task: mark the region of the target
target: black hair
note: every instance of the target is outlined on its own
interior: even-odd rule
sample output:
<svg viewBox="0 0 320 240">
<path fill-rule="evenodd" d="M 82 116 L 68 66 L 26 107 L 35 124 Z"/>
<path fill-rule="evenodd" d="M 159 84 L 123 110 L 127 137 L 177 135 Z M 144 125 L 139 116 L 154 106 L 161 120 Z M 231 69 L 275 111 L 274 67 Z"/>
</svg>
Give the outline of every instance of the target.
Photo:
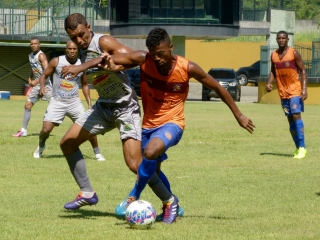
<svg viewBox="0 0 320 240">
<path fill-rule="evenodd" d="M 29 40 L 31 41 L 34 40 L 38 40 L 40 42 L 39 38 L 37 37 L 33 37 Z"/>
<path fill-rule="evenodd" d="M 78 13 L 75 13 L 70 15 L 65 19 L 64 24 L 64 26 L 65 30 L 69 29 L 73 30 L 77 28 L 78 24 L 82 24 L 86 26 L 88 25 L 88 24 L 85 18 L 82 14 Z"/>
<path fill-rule="evenodd" d="M 155 27 L 157 28 L 152 29 L 149 33 L 146 39 L 146 44 L 147 48 L 154 47 L 155 47 L 161 44 L 159 43 L 166 42 L 171 43 L 170 37 L 169 36 L 165 29 L 159 27 Z"/>
<path fill-rule="evenodd" d="M 277 33 L 277 37 L 279 34 L 283 34 L 286 35 L 287 39 L 288 37 L 288 33 L 286 31 L 282 30 L 278 32 Z"/>
</svg>

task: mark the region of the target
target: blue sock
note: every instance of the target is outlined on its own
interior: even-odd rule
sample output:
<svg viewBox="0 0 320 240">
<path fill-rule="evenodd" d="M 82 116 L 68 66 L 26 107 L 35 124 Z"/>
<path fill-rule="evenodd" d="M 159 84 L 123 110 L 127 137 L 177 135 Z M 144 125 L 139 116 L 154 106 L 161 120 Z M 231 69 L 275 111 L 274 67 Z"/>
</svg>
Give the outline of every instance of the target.
<svg viewBox="0 0 320 240">
<path fill-rule="evenodd" d="M 159 176 L 163 183 L 166 187 L 170 193 L 172 193 L 171 190 L 170 184 L 169 181 L 166 176 L 162 171 L 160 171 L 160 175 Z"/>
<path fill-rule="evenodd" d="M 301 147 L 305 148 L 306 147 L 305 143 L 304 130 L 304 124 L 302 120 L 301 119 L 296 121 L 295 120 L 297 133 L 298 141 L 298 146 Z"/>
<path fill-rule="evenodd" d="M 131 191 L 128 196 L 135 196 L 137 200 L 138 199 L 140 198 L 141 193 L 147 184 L 151 177 L 156 171 L 157 165 L 157 161 L 155 160 L 146 160 L 144 157 L 143 160 L 140 165 L 138 169 L 137 180 L 134 187 Z"/>
<path fill-rule="evenodd" d="M 299 148 L 299 138 L 297 132 L 297 128 L 296 121 L 292 121 L 294 122 L 290 122 L 290 132 L 293 139 L 295 143 L 296 148 Z"/>
</svg>

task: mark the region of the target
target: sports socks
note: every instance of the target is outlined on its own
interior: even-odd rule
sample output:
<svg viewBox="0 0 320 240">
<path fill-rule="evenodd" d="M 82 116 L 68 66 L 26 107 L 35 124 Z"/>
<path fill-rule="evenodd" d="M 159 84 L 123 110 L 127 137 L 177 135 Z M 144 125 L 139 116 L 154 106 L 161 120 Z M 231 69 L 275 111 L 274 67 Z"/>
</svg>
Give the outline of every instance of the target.
<svg viewBox="0 0 320 240">
<path fill-rule="evenodd" d="M 79 148 L 74 153 L 66 155 L 65 156 L 69 166 L 71 172 L 74 178 L 79 186 L 81 191 L 84 192 L 94 192 L 94 191 L 89 180 L 89 178 L 86 171 L 86 166 L 84 158 Z"/>
<path fill-rule="evenodd" d="M 156 195 L 163 201 L 168 201 L 172 196 L 172 194 L 163 183 L 156 172 L 152 175 L 152 176 L 148 183 L 149 186 Z"/>
<path fill-rule="evenodd" d="M 172 193 L 171 188 L 169 181 L 166 176 L 162 171 L 160 171 L 160 175 L 159 176 L 161 180 L 166 187 L 169 192 Z"/>
<path fill-rule="evenodd" d="M 296 147 L 297 148 L 301 147 L 305 148 L 306 146 L 305 147 L 304 129 L 304 124 L 302 120 L 300 118 L 299 120 L 291 122 L 290 123 L 290 132 L 295 143 Z"/>
<path fill-rule="evenodd" d="M 96 147 L 94 148 L 93 149 L 95 156 L 96 154 L 100 154 L 100 150 L 99 147 Z"/>
<path fill-rule="evenodd" d="M 24 114 L 22 126 L 23 129 L 27 129 L 28 123 L 31 117 L 31 109 L 25 109 Z"/>
<path fill-rule="evenodd" d="M 157 163 L 157 161 L 155 160 L 146 160 L 144 157 L 143 159 L 140 165 L 139 164 L 137 180 L 134 186 L 134 187 L 129 194 L 129 196 L 135 196 L 137 200 L 138 199 L 140 198 L 141 193 L 151 178 L 154 173 L 156 173 Z"/>
</svg>

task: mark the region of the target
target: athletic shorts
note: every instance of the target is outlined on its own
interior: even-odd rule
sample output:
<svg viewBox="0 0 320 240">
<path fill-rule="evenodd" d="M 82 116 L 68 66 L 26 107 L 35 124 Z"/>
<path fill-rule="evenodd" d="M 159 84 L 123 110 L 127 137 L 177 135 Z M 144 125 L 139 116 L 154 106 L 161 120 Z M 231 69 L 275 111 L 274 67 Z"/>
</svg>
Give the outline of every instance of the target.
<svg viewBox="0 0 320 240">
<path fill-rule="evenodd" d="M 172 123 L 168 123 L 159 127 L 150 129 L 142 129 L 142 150 L 144 153 L 144 150 L 148 143 L 154 138 L 160 138 L 164 143 L 165 147 L 165 151 L 159 156 L 157 160 L 162 161 L 166 160 L 168 158 L 166 153 L 165 153 L 170 147 L 178 144 L 181 139 L 183 134 L 183 130 L 176 124 Z"/>
<path fill-rule="evenodd" d="M 285 116 L 289 116 L 293 114 L 304 112 L 304 102 L 301 98 L 300 96 L 298 96 L 288 99 L 281 99 L 281 102 L 283 110 L 285 114 Z"/>
<path fill-rule="evenodd" d="M 85 112 L 85 109 L 79 97 L 77 97 L 70 99 L 57 100 L 53 97 L 52 97 L 45 113 L 43 121 L 45 121 L 55 123 L 55 125 L 60 125 L 63 121 L 66 115 L 68 117 L 74 122 Z"/>
<path fill-rule="evenodd" d="M 141 141 L 141 120 L 140 107 L 137 101 L 136 102 L 133 98 L 129 104 L 113 104 L 105 103 L 98 101 L 96 103 L 91 109 L 89 109 L 77 119 L 76 123 L 91 133 L 95 135 L 99 134 L 103 134 L 116 128 L 120 131 L 120 139 L 123 140 L 131 138 Z"/>
<path fill-rule="evenodd" d="M 40 84 L 38 84 L 32 88 L 32 89 L 28 96 L 28 101 L 30 101 L 34 104 L 41 99 L 47 101 L 49 101 L 51 97 L 52 93 L 52 86 L 51 82 L 46 82 L 45 86 L 47 89 L 48 90 L 45 96 L 40 95 Z"/>
</svg>

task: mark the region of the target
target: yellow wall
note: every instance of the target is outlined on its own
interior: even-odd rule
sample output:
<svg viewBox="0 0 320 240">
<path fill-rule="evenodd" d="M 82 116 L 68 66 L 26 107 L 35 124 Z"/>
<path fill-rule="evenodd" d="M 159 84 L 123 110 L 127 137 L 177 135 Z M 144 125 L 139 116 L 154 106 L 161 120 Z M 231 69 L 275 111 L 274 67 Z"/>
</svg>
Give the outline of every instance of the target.
<svg viewBox="0 0 320 240">
<path fill-rule="evenodd" d="M 212 68 L 232 68 L 237 71 L 241 67 L 249 66 L 260 59 L 260 46 L 264 46 L 266 44 L 263 42 L 258 43 L 238 42 L 202 42 L 199 40 L 186 40 L 186 46 L 185 57 L 190 60 L 196 63 L 201 67 L 207 72 Z"/>
<path fill-rule="evenodd" d="M 270 93 L 266 91 L 266 86 L 267 82 L 259 82 L 258 87 L 258 102 L 261 103 L 280 104 L 280 98 L 278 94 L 277 86 L 274 82 L 273 86 L 273 90 Z M 305 104 L 320 104 L 319 92 L 320 88 L 320 84 L 314 83 L 308 83 L 307 85 L 308 97 L 306 101 L 305 100 Z"/>
</svg>

